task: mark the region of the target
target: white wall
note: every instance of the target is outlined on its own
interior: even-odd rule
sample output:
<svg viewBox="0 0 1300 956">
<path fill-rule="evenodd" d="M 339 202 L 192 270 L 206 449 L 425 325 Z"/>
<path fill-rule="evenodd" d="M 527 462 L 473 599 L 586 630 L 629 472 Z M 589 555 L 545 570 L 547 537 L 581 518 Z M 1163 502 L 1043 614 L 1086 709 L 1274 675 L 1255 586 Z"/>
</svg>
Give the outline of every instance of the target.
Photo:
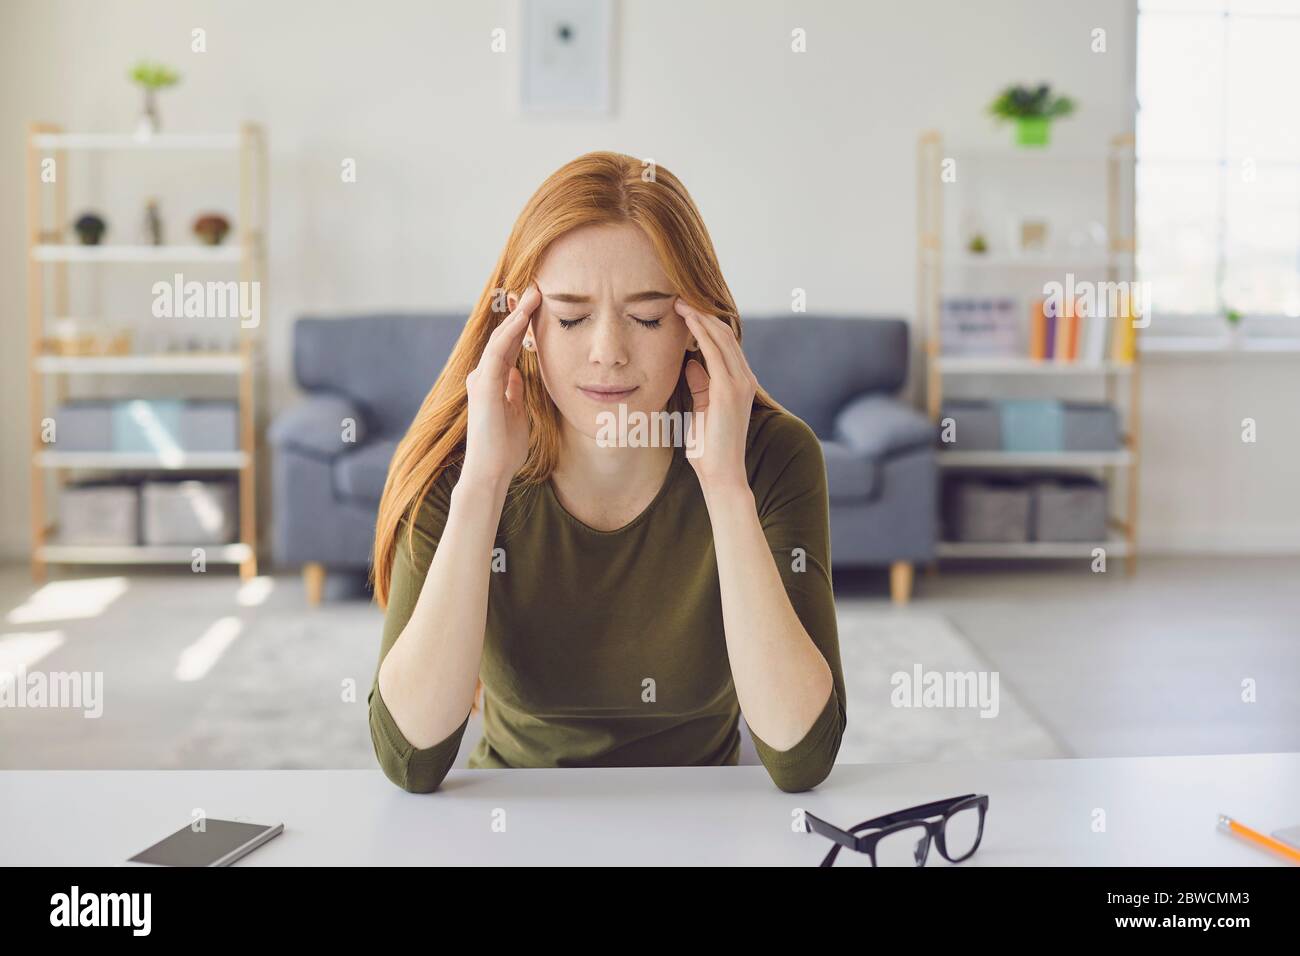
<svg viewBox="0 0 1300 956">
<path fill-rule="evenodd" d="M 26 549 L 27 430 L 21 165 L 23 125 L 40 118 L 77 130 L 129 130 L 140 104 L 123 75 L 130 61 L 149 55 L 179 67 L 185 82 L 160 98 L 165 126 L 173 130 L 233 130 L 241 120 L 257 120 L 270 131 L 272 191 L 268 326 L 274 406 L 292 400 L 287 344 L 292 317 L 310 311 L 462 308 L 479 292 L 521 204 L 546 174 L 580 152 L 604 147 L 653 158 L 683 178 L 702 210 L 743 313 L 788 311 L 792 287 L 807 289 L 809 312 L 915 314 L 915 141 L 919 130 L 941 126 L 952 141 L 1000 145 L 1010 133 L 991 126 L 982 108 L 1006 81 L 1048 79 L 1082 100 L 1080 115 L 1056 129 L 1061 144 L 1092 148 L 1133 125 L 1133 6 L 1131 0 L 865 3 L 669 0 L 619 3 L 616 113 L 605 120 L 540 120 L 520 117 L 513 106 L 518 36 L 516 3 L 376 0 L 366 5 L 245 0 L 178 4 L 164 0 L 18 0 L 0 9 L 0 148 L 8 174 L 0 178 L 0 289 L 8 338 L 1 353 L 4 463 L 0 476 L 0 550 L 19 555 Z M 106 209 L 113 227 L 134 230 L 142 196 L 157 194 L 176 234 L 202 206 L 234 207 L 233 193 L 208 188 L 218 173 L 197 177 L 139 155 L 82 170 L 70 203 Z M 119 310 L 155 278 L 114 274 L 87 278 L 79 304 Z M 1263 527 L 1266 502 L 1251 502 L 1240 516 L 1242 528 Z M 1181 519 L 1178 506 L 1161 510 L 1153 534 L 1172 531 Z M 511 49 L 505 56 L 490 52 L 490 32 L 506 26 Z M 359 182 L 344 185 L 338 173 L 344 156 L 357 159 Z M 808 53 L 790 53 L 790 31 L 807 30 Z M 206 28 L 208 52 L 190 53 L 192 28 Z M 1090 51 L 1093 28 L 1108 30 L 1108 53 Z M 1170 389 L 1196 388 L 1175 372 Z M 1158 370 L 1147 378 L 1151 389 L 1165 388 Z"/>
</svg>

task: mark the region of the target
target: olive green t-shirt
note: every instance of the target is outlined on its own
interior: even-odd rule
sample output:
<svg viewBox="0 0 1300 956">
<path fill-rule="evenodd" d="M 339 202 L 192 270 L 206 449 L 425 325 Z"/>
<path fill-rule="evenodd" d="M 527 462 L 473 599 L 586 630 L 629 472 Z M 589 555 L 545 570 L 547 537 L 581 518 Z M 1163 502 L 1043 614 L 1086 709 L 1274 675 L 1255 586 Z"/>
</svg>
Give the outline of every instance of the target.
<svg viewBox="0 0 1300 956">
<path fill-rule="evenodd" d="M 729 665 L 712 528 L 700 486 L 683 448 L 676 448 L 662 488 L 642 513 L 617 531 L 596 531 L 569 513 L 560 503 L 549 480 L 532 486 L 513 486 L 498 528 L 491 564 L 485 636 L 481 663 L 483 736 L 467 762 L 471 768 L 735 765 L 740 752 L 739 705 Z M 832 590 L 826 471 L 820 443 L 806 423 L 785 411 L 753 409 L 745 462 L 759 520 L 793 609 L 834 673 L 834 689 L 807 735 L 787 751 L 777 751 L 751 733 L 755 748 L 777 787 L 792 792 L 813 788 L 830 773 L 846 724 L 846 703 Z M 413 555 L 408 549 L 405 523 L 400 527 L 379 662 L 403 631 L 416 603 L 445 524 L 458 468 L 445 468 L 416 514 Z M 379 762 L 389 778 L 409 791 L 428 792 L 438 788 L 455 759 L 469 718 L 443 742 L 418 750 L 405 739 L 379 694 L 377 672 L 369 697 L 370 728 Z"/>
</svg>

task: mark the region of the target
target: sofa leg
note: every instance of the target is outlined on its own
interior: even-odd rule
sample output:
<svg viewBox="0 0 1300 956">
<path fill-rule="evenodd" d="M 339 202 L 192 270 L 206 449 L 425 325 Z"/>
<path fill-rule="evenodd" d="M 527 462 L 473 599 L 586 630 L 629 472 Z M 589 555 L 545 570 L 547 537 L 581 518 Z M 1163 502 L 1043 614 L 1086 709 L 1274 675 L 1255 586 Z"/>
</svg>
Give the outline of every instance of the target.
<svg viewBox="0 0 1300 956">
<path fill-rule="evenodd" d="M 323 595 L 326 571 L 322 563 L 310 562 L 303 566 L 303 576 L 307 599 L 308 603 L 312 606 L 320 605 Z"/>
<path fill-rule="evenodd" d="M 891 597 L 894 604 L 899 606 L 906 605 L 910 599 L 913 582 L 913 566 L 912 562 L 899 561 L 892 564 L 890 568 L 890 583 Z"/>
</svg>

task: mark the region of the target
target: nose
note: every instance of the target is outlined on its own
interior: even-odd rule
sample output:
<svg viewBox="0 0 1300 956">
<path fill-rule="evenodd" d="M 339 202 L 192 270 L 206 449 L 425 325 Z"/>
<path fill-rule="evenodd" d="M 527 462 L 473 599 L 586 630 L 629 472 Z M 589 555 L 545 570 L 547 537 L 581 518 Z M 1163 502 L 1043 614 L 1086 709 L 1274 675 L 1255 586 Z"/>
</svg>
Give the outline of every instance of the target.
<svg viewBox="0 0 1300 956">
<path fill-rule="evenodd" d="M 626 364 L 628 360 L 626 336 L 627 332 L 619 315 L 607 308 L 600 308 L 593 313 L 592 321 L 594 325 L 593 332 L 589 342 L 589 360 L 594 364 L 616 367 Z"/>
</svg>

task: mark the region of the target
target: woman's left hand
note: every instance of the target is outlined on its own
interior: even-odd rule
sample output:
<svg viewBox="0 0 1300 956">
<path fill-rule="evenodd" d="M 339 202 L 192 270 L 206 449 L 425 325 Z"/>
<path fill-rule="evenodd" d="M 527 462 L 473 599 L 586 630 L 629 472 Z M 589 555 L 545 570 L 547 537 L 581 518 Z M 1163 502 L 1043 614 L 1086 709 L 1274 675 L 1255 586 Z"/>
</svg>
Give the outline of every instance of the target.
<svg viewBox="0 0 1300 956">
<path fill-rule="evenodd" d="M 693 398 L 693 420 L 687 434 L 687 456 L 706 495 L 729 488 L 749 488 L 745 457 L 750 416 L 758 382 L 745 357 L 735 333 L 728 323 L 715 316 L 697 310 L 678 297 L 674 305 L 694 336 L 708 364 L 708 370 L 694 357 L 687 361 L 685 373 Z"/>
</svg>

